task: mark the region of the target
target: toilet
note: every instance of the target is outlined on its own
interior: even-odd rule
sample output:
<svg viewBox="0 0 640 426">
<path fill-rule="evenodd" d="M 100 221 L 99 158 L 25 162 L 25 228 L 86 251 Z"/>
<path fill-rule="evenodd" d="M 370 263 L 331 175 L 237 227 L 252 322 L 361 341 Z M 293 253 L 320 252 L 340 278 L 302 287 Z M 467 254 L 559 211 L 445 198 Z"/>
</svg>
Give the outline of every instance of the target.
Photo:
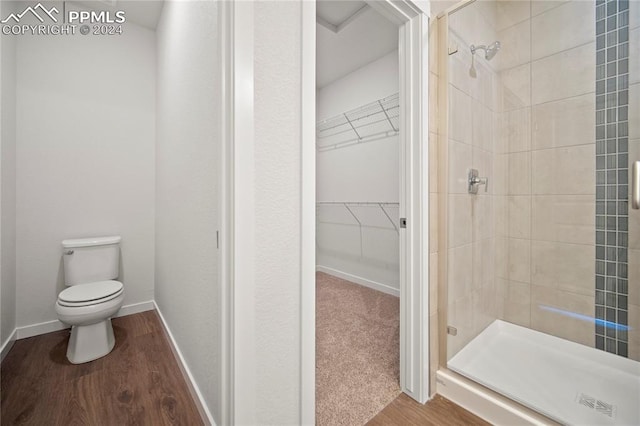
<svg viewBox="0 0 640 426">
<path fill-rule="evenodd" d="M 74 364 L 86 363 L 107 355 L 113 349 L 115 342 L 111 320 L 121 307 L 124 300 L 124 287 L 122 283 L 115 280 L 119 274 L 120 246 L 121 236 L 95 238 L 73 239 L 62 241 L 65 283 L 68 288 L 59 293 L 55 308 L 60 321 L 72 327 L 67 350 L 67 359 Z"/>
</svg>

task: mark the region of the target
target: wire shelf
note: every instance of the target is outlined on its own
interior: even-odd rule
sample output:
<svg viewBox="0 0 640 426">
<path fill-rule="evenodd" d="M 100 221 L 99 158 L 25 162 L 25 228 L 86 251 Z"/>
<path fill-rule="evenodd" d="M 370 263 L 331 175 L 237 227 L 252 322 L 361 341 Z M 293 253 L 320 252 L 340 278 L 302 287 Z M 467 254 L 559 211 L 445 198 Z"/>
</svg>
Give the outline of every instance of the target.
<svg viewBox="0 0 640 426">
<path fill-rule="evenodd" d="M 399 131 L 399 93 L 392 95 L 331 118 L 322 121 L 316 124 L 317 147 L 318 151 L 326 151 L 397 135 Z"/>
</svg>

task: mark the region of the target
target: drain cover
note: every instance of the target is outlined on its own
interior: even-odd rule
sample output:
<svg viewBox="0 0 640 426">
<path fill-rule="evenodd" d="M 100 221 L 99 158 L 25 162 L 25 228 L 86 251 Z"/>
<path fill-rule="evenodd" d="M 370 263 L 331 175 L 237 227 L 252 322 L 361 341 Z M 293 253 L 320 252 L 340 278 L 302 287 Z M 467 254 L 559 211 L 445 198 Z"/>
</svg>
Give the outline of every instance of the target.
<svg viewBox="0 0 640 426">
<path fill-rule="evenodd" d="M 594 397 L 590 395 L 583 393 L 578 393 L 576 398 L 576 402 L 580 405 L 584 406 L 610 418 L 615 418 L 616 407 L 612 404 Z"/>
</svg>

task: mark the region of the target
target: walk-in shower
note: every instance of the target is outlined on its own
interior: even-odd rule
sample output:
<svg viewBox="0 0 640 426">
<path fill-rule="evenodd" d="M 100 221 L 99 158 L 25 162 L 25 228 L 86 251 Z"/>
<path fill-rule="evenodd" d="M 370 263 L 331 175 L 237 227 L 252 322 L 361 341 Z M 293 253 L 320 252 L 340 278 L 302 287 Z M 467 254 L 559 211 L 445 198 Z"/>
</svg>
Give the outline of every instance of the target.
<svg viewBox="0 0 640 426">
<path fill-rule="evenodd" d="M 439 57 L 439 198 L 439 318 L 441 379 L 446 374 L 477 387 L 478 392 L 490 392 L 562 424 L 640 424 L 640 210 L 631 209 L 630 195 L 636 192 L 631 166 L 640 158 L 640 2 L 620 0 L 520 1 L 464 1 L 439 16 Z M 490 182 L 486 190 L 470 191 L 470 170 Z M 474 43 L 499 40 L 485 46 Z"/>
</svg>

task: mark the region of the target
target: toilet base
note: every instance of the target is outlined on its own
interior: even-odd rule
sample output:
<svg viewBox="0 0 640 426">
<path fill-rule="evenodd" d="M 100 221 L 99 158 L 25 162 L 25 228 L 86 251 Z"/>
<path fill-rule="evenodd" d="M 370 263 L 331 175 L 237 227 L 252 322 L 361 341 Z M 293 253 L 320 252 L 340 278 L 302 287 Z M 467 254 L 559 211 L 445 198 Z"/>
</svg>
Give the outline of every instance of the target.
<svg viewBox="0 0 640 426">
<path fill-rule="evenodd" d="M 67 349 L 67 359 L 74 364 L 79 364 L 89 362 L 102 357 L 110 353 L 115 344 L 115 340 L 110 317 L 103 321 L 89 325 L 75 325 L 72 327 L 71 334 Z"/>
</svg>

